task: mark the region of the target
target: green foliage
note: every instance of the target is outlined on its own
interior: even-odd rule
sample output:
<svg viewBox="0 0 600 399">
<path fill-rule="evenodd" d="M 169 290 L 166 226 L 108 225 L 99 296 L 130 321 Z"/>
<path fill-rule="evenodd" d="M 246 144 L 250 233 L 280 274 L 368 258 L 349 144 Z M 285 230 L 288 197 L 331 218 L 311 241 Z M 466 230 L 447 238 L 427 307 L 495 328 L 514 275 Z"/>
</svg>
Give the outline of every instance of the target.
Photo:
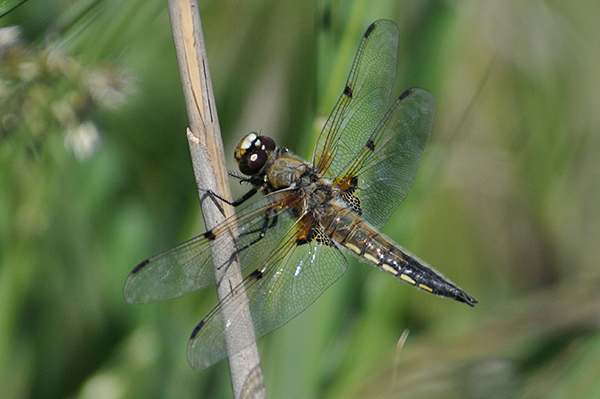
<svg viewBox="0 0 600 399">
<path fill-rule="evenodd" d="M 590 1 L 560 2 L 521 1 L 495 2 L 386 1 L 302 2 L 290 1 L 214 2 L 199 5 L 227 156 L 239 138 L 249 131 L 262 131 L 300 155 L 310 157 L 317 134 L 340 93 L 364 28 L 379 17 L 395 20 L 401 31 L 399 74 L 393 94 L 417 85 L 435 94 L 437 110 L 432 136 L 413 189 L 383 232 L 445 274 L 480 301 L 474 309 L 418 291 L 358 262 L 306 312 L 259 342 L 268 396 L 282 398 L 597 398 L 600 375 L 598 343 L 600 208 L 600 125 L 599 30 L 596 20 L 600 6 Z M 203 230 L 185 134 L 187 122 L 165 1 L 78 0 L 27 2 L 0 22 L 22 27 L 0 34 L 0 391 L 5 398 L 150 398 L 229 397 L 230 391 L 226 361 L 199 373 L 188 368 L 184 349 L 193 327 L 217 301 L 211 289 L 168 302 L 135 307 L 126 305 L 121 294 L 124 279 L 136 263 Z M 396 359 L 396 342 L 405 328 L 411 331 Z"/>
</svg>

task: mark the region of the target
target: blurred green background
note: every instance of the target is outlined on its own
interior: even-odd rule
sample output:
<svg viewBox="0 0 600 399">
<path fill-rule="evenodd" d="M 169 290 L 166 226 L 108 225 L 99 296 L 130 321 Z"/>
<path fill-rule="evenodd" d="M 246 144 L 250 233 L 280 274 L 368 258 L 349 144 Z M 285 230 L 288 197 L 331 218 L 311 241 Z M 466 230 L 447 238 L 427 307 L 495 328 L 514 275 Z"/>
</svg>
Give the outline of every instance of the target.
<svg viewBox="0 0 600 399">
<path fill-rule="evenodd" d="M 288 324 L 259 341 L 267 394 L 272 398 L 600 398 L 600 183 L 600 42 L 600 3 L 592 1 L 493 0 L 489 1 L 335 1 L 258 0 L 201 2 L 200 8 L 215 94 L 228 158 L 238 140 L 248 131 L 260 131 L 309 159 L 317 134 L 341 90 L 363 31 L 377 18 L 394 19 L 401 31 L 399 71 L 394 96 L 411 86 L 424 87 L 436 95 L 437 107 L 432 136 L 413 189 L 383 232 L 451 278 L 480 301 L 474 309 L 418 291 L 365 264 L 357 263 L 309 309 Z M 217 300 L 213 288 L 159 304 L 127 306 L 122 296 L 122 284 L 132 268 L 146 257 L 203 231 L 185 132 L 187 121 L 165 0 L 31 0 L 1 20 L 2 31 L 0 49 L 0 390 L 2 398 L 77 399 L 164 398 L 220 398 L 232 396 L 226 360 L 202 372 L 189 369 L 184 352 L 190 332 Z M 401 352 L 395 347 L 404 329 L 411 331 Z"/>
</svg>

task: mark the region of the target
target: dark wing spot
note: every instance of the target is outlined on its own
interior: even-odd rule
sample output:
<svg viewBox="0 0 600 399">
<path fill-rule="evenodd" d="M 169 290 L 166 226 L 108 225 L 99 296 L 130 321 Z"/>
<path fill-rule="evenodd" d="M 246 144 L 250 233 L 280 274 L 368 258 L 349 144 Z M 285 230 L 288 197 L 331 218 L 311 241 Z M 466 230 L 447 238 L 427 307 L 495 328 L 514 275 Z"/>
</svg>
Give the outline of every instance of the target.
<svg viewBox="0 0 600 399">
<path fill-rule="evenodd" d="M 330 236 L 325 233 L 321 228 L 315 228 L 317 229 L 313 229 L 313 238 L 316 239 L 317 243 L 324 245 L 335 247 L 332 240 Z"/>
<path fill-rule="evenodd" d="M 313 228 L 310 228 L 310 229 L 305 237 L 300 238 L 296 241 L 296 245 L 298 246 L 303 245 L 310 243 L 313 240 L 315 236 L 315 232 Z"/>
<path fill-rule="evenodd" d="M 253 278 L 257 280 L 261 279 L 264 275 L 264 273 L 258 269 L 257 269 L 251 273 L 248 277 L 251 278 Z"/>
<path fill-rule="evenodd" d="M 345 95 L 350 98 L 352 97 L 352 90 L 350 86 L 345 86 L 343 93 Z"/>
<path fill-rule="evenodd" d="M 366 147 L 372 151 L 374 151 L 375 147 L 374 142 L 370 139 L 369 139 L 366 144 Z"/>
<path fill-rule="evenodd" d="M 357 176 L 353 176 L 350 180 L 350 185 L 347 189 L 343 191 L 342 195 L 342 199 L 355 214 L 362 216 L 363 212 L 362 210 L 360 198 L 355 195 L 355 193 L 358 187 L 358 180 Z"/>
<path fill-rule="evenodd" d="M 149 259 L 146 259 L 146 260 L 137 265 L 132 271 L 131 273 L 132 275 L 137 273 L 142 269 L 149 263 Z"/>
<path fill-rule="evenodd" d="M 342 198 L 349 208 L 356 214 L 360 216 L 362 216 L 363 213 L 360 198 L 353 194 L 356 189 L 357 188 L 350 188 L 342 194 Z"/>
<path fill-rule="evenodd" d="M 367 29 L 364 35 L 365 38 L 367 38 L 371 33 L 374 29 L 376 25 L 374 24 L 376 23 L 372 23 Z"/>
<path fill-rule="evenodd" d="M 200 330 L 201 330 L 205 323 L 204 319 L 202 320 L 201 320 L 199 324 L 195 327 L 191 335 L 190 339 L 195 339 L 197 336 Z"/>
<path fill-rule="evenodd" d="M 215 235 L 212 231 L 211 229 L 203 234 L 204 238 L 205 238 L 212 241 L 213 240 L 217 237 Z"/>
<path fill-rule="evenodd" d="M 306 237 L 297 240 L 296 242 L 297 246 L 307 244 L 316 240 L 318 244 L 330 246 L 335 247 L 331 238 L 320 228 L 316 228 L 312 227 L 309 231 Z"/>
<path fill-rule="evenodd" d="M 399 100 L 403 100 L 405 98 L 413 92 L 413 89 L 411 88 L 406 90 L 399 96 Z"/>
<path fill-rule="evenodd" d="M 304 238 L 303 238 L 296 240 L 296 245 L 299 246 L 307 244 L 309 241 Z"/>
</svg>

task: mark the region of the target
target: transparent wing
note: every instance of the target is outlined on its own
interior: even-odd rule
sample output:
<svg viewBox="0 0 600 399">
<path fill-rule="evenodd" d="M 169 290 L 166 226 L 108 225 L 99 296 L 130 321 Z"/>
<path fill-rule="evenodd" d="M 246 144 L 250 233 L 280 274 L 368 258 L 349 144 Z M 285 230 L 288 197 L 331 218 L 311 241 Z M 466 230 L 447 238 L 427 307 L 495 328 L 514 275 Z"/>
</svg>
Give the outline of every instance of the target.
<svg viewBox="0 0 600 399">
<path fill-rule="evenodd" d="M 387 221 L 408 193 L 415 178 L 421 157 L 429 138 L 434 116 L 435 100 L 432 94 L 423 89 L 415 88 L 405 91 L 394 103 L 375 130 L 362 147 L 347 164 L 333 182 L 343 188 L 358 185 L 353 194 L 359 199 L 363 217 L 376 228 L 381 228 Z"/>
<path fill-rule="evenodd" d="M 146 303 L 175 298 L 216 283 L 212 253 L 231 252 L 231 231 L 237 230 L 239 235 L 235 243 L 236 254 L 240 260 L 240 265 L 244 268 L 272 251 L 274 246 L 281 236 L 285 227 L 277 224 L 279 217 L 286 208 L 282 204 L 293 206 L 298 199 L 297 195 L 290 191 L 280 191 L 264 197 L 245 208 L 210 231 L 157 254 L 138 265 L 129 275 L 124 285 L 124 296 L 128 303 L 133 304 Z M 220 267 L 227 267 L 231 259 L 225 261 Z M 263 238 L 259 239 L 261 233 L 265 234 Z"/>
<path fill-rule="evenodd" d="M 325 177 L 333 179 L 363 147 L 382 118 L 388 106 L 391 92 L 395 79 L 397 67 L 398 43 L 399 32 L 395 23 L 387 20 L 380 20 L 373 23 L 367 30 L 360 44 L 343 93 L 336 104 L 323 129 L 316 144 L 313 159 L 313 164 Z"/>
<path fill-rule="evenodd" d="M 290 227 L 282 236 L 277 251 L 270 255 L 264 264 L 259 265 L 259 269 L 245 278 L 241 284 L 245 290 L 254 326 L 254 334 L 243 335 L 243 332 L 236 331 L 236 343 L 233 352 L 237 353 L 261 337 L 285 324 L 312 304 L 327 288 L 341 277 L 347 268 L 347 260 L 335 246 L 318 244 L 317 240 L 298 246 L 298 238 L 309 221 L 303 220 L 299 224 L 288 218 L 284 224 Z M 237 295 L 240 287 L 236 287 L 201 321 L 192 334 L 188 346 L 188 360 L 191 366 L 196 369 L 205 368 L 226 357 L 227 351 L 225 340 L 225 324 L 230 328 L 242 317 L 245 300 L 243 295 Z M 229 316 L 224 325 L 222 310 L 226 306 Z"/>
</svg>

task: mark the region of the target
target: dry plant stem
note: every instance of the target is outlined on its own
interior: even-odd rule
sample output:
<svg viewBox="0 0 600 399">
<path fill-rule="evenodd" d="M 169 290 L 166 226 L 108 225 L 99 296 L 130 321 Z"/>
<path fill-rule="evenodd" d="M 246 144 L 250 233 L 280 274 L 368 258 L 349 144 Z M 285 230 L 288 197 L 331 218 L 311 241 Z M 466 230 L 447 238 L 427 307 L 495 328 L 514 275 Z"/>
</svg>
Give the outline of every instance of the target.
<svg viewBox="0 0 600 399">
<path fill-rule="evenodd" d="M 223 147 L 209 72 L 198 7 L 196 0 L 167 0 L 172 29 L 190 126 L 187 133 L 196 181 L 199 191 L 204 220 L 208 230 L 233 214 L 233 209 L 225 204 L 221 204 L 221 211 L 213 201 L 204 201 L 206 190 L 211 190 L 223 198 L 231 199 Z M 236 318 L 235 326 L 226 329 L 226 336 L 233 393 L 236 399 L 243 397 L 265 398 L 263 378 L 257 349 L 254 340 L 253 327 L 249 307 Z M 232 264 L 227 268 L 215 269 L 219 300 L 230 293 L 231 287 L 237 286 L 242 280 L 241 270 L 238 264 Z M 225 264 L 232 254 L 214 254 L 215 266 Z M 228 319 L 229 311 L 225 306 L 222 311 L 224 321 Z M 232 231 L 232 244 L 225 247 L 234 248 Z M 247 295 L 243 291 L 237 295 Z M 237 350 L 242 347 L 246 347 L 241 351 Z"/>
</svg>

